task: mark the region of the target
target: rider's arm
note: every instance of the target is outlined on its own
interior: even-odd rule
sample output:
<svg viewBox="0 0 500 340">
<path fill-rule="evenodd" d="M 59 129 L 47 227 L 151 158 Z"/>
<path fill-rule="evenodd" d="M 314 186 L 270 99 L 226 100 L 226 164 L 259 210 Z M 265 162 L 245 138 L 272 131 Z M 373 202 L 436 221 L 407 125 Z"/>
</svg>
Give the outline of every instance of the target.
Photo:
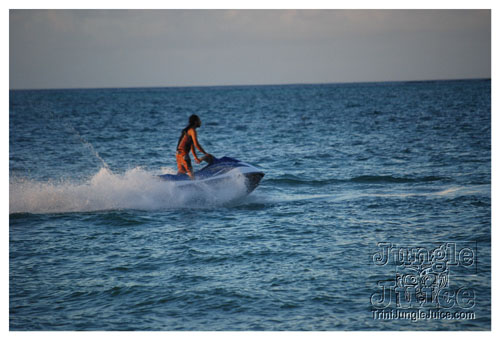
<svg viewBox="0 0 500 340">
<path fill-rule="evenodd" d="M 195 149 L 194 145 L 191 145 L 191 152 L 192 152 L 195 159 L 198 164 L 202 161 L 198 158 L 198 157 L 195 151 Z"/>
<path fill-rule="evenodd" d="M 190 133 L 193 141 L 194 147 L 195 145 L 197 149 L 204 154 L 207 155 L 207 151 L 206 153 L 199 143 L 197 139 L 197 134 L 195 130 L 196 129 L 190 129 L 188 133 Z M 191 149 L 194 150 L 194 148 Z M 193 153 L 194 155 L 194 152 Z"/>
</svg>

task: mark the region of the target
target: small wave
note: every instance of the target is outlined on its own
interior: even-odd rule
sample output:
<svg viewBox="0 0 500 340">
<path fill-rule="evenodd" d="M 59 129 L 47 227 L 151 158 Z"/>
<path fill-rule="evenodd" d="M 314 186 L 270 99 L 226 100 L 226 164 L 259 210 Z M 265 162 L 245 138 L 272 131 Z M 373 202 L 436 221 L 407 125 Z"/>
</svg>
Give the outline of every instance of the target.
<svg viewBox="0 0 500 340">
<path fill-rule="evenodd" d="M 297 177 L 293 177 L 289 176 L 287 177 L 268 179 L 267 178 L 266 183 L 281 185 L 300 186 L 322 186 L 330 184 L 340 183 L 345 181 L 335 179 L 317 180 L 308 180 L 300 179 Z"/>
<path fill-rule="evenodd" d="M 431 176 L 411 178 L 388 176 L 382 176 L 362 175 L 364 176 L 359 176 L 348 179 L 335 179 L 313 180 L 304 179 L 294 176 L 287 176 L 271 179 L 267 179 L 266 183 L 281 185 L 300 186 L 321 186 L 339 183 L 371 183 L 375 184 L 392 183 L 417 183 L 439 181 L 448 180 L 448 178 L 443 177 Z"/>
<path fill-rule="evenodd" d="M 376 190 L 372 191 L 351 189 L 344 191 L 340 190 L 334 193 L 316 194 L 287 194 L 269 195 L 269 193 L 264 197 L 255 196 L 246 200 L 246 203 L 240 206 L 239 209 L 258 210 L 273 205 L 290 202 L 311 201 L 315 200 L 320 201 L 329 201 L 334 202 L 349 201 L 372 197 L 377 198 L 387 198 L 404 199 L 416 197 L 421 197 L 451 200 L 467 200 L 470 204 L 478 206 L 490 206 L 490 185 L 469 185 L 463 186 L 444 188 L 440 190 L 412 191 L 390 189 L 383 192 Z M 367 206 L 374 209 L 379 208 L 381 203 L 377 202 Z"/>
<path fill-rule="evenodd" d="M 387 176 L 373 176 L 367 175 L 365 176 L 361 176 L 355 177 L 349 180 L 349 181 L 357 183 L 412 183 L 429 182 L 445 180 L 448 178 L 441 177 L 431 176 L 412 178 L 399 177 Z"/>
<path fill-rule="evenodd" d="M 180 187 L 177 183 L 161 181 L 157 177 L 155 173 L 138 168 L 130 170 L 123 174 L 115 174 L 104 167 L 89 180 L 82 183 L 70 181 L 47 181 L 43 182 L 21 178 L 11 178 L 9 185 L 9 191 L 10 195 L 9 208 L 10 213 L 52 213 L 79 212 L 132 209 L 141 210 L 157 210 L 187 208 L 207 208 L 224 205 L 233 202 L 246 194 L 245 178 L 236 173 L 225 182 L 215 187 L 199 184 L 192 187 Z"/>
</svg>

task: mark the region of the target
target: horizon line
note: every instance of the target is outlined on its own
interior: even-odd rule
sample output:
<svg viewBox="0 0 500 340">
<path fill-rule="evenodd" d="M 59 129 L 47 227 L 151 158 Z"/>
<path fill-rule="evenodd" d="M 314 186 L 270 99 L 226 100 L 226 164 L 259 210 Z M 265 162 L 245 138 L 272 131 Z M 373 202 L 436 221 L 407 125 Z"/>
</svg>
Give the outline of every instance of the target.
<svg viewBox="0 0 500 340">
<path fill-rule="evenodd" d="M 98 90 L 121 89 L 154 89 L 173 88 L 171 89 L 180 88 L 178 89 L 187 88 L 200 88 L 233 87 L 254 87 L 277 86 L 296 86 L 313 85 L 358 84 L 389 83 L 407 83 L 416 82 L 463 81 L 486 80 L 491 80 L 491 76 L 489 77 L 454 78 L 417 79 L 409 80 L 393 80 L 371 81 L 350 81 L 328 82 L 315 82 L 293 83 L 282 83 L 260 84 L 249 84 L 217 85 L 169 85 L 137 86 L 112 86 L 80 87 L 65 87 L 29 88 L 9 88 L 9 91 L 42 91 L 65 90 Z"/>
</svg>

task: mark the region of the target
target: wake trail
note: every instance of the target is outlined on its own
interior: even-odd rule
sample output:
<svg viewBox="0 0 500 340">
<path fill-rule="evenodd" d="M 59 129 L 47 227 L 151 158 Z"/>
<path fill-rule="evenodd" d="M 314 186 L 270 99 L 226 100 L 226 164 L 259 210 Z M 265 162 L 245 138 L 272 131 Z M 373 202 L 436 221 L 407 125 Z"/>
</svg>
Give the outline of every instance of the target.
<svg viewBox="0 0 500 340">
<path fill-rule="evenodd" d="M 54 213 L 133 209 L 138 210 L 155 210 L 210 208 L 221 206 L 232 203 L 246 194 L 245 178 L 236 173 L 218 186 L 210 186 L 200 183 L 188 188 L 179 186 L 178 183 L 162 181 L 158 178 L 157 173 L 138 168 L 133 169 L 121 174 L 115 174 L 104 166 L 91 179 L 81 182 L 66 180 L 37 181 L 23 178 L 10 178 L 9 189 L 10 196 L 9 209 L 10 213 Z"/>
</svg>

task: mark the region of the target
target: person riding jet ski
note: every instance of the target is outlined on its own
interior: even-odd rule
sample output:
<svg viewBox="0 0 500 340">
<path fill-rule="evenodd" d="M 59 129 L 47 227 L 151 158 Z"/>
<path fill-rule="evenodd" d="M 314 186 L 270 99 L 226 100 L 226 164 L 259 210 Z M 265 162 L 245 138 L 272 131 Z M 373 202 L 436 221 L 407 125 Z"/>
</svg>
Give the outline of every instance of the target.
<svg viewBox="0 0 500 340">
<path fill-rule="evenodd" d="M 187 174 L 191 179 L 195 179 L 191 162 L 188 152 L 192 151 L 194 157 L 197 164 L 202 163 L 200 162 L 205 161 L 210 164 L 213 162 L 213 156 L 205 151 L 198 142 L 197 137 L 196 129 L 201 126 L 201 120 L 198 116 L 193 114 L 189 118 L 189 124 L 183 129 L 177 145 L 176 159 L 178 168 L 178 174 Z M 200 160 L 195 151 L 195 147 L 205 155 Z"/>
</svg>

